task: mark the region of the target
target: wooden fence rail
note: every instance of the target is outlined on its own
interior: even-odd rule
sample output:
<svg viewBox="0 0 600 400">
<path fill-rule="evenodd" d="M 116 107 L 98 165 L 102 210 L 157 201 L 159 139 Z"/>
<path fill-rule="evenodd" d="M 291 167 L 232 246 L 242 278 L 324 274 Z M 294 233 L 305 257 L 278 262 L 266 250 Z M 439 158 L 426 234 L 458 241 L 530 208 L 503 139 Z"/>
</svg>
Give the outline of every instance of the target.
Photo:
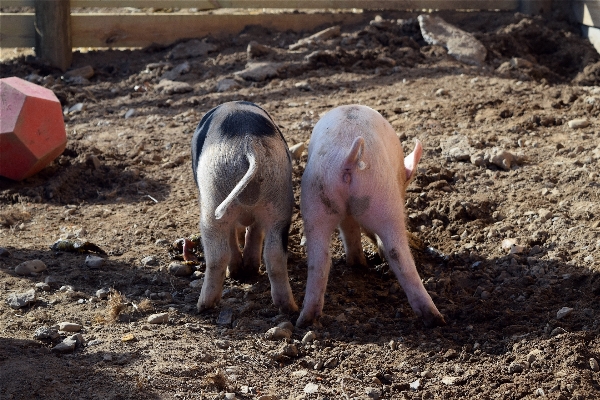
<svg viewBox="0 0 600 400">
<path fill-rule="evenodd" d="M 51 64 L 64 70 L 70 65 L 71 47 L 143 47 L 153 43 L 168 44 L 180 39 L 212 35 L 216 37 L 240 33 L 247 25 L 259 25 L 276 30 L 310 30 L 322 25 L 357 23 L 362 17 L 355 9 L 382 10 L 494 10 L 519 11 L 531 14 L 551 11 L 558 8 L 571 13 L 575 20 L 590 27 L 600 27 L 600 0 L 266 0 L 33 0 L 0 0 L 0 7 L 35 7 L 36 13 L 16 13 L 0 12 L 0 47 L 36 47 L 36 54 L 48 60 Z M 221 9 L 248 9 L 243 13 L 210 13 L 205 11 Z M 71 10 L 59 18 L 48 10 L 49 6 Z M 100 7 L 115 11 L 110 13 L 86 12 L 88 7 Z M 159 12 L 167 9 L 188 9 L 187 13 L 169 12 Z M 270 13 L 268 9 L 289 9 L 289 12 Z M 324 12 L 290 12 L 298 9 L 303 10 L 317 9 Z M 137 8 L 136 13 L 122 8 Z M 204 12 L 189 12 L 189 8 Z M 148 12 L 151 7 L 157 12 Z"/>
</svg>

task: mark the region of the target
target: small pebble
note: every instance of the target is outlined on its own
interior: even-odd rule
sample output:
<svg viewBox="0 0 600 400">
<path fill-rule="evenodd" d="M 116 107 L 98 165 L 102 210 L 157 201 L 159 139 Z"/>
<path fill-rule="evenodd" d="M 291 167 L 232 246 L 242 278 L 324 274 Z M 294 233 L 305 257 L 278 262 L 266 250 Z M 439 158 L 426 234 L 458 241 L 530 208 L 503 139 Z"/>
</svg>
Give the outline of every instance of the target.
<svg viewBox="0 0 600 400">
<path fill-rule="evenodd" d="M 136 110 L 132 108 L 130 109 L 128 109 L 124 116 L 125 119 L 128 119 L 132 117 L 136 114 Z"/>
<path fill-rule="evenodd" d="M 291 322 L 287 321 L 286 321 L 279 323 L 277 326 L 282 329 L 286 329 L 293 333 L 294 329 L 294 325 Z"/>
<path fill-rule="evenodd" d="M 595 372 L 599 372 L 600 371 L 600 367 L 598 361 L 594 358 L 590 358 L 589 362 L 591 370 Z"/>
<path fill-rule="evenodd" d="M 64 340 L 63 341 L 52 348 L 52 351 L 59 353 L 63 353 L 72 352 L 75 348 L 77 344 L 77 340 L 71 337 Z"/>
<path fill-rule="evenodd" d="M 560 327 L 556 327 L 551 331 L 550 336 L 554 337 L 555 336 L 560 335 L 558 334 L 563 334 L 567 332 L 564 328 Z"/>
<path fill-rule="evenodd" d="M 159 264 L 159 260 L 154 256 L 147 256 L 141 260 L 141 264 L 145 266 L 155 266 Z"/>
<path fill-rule="evenodd" d="M 461 379 L 458 377 L 448 376 L 444 376 L 441 381 L 444 385 L 451 386 L 458 384 L 456 383 Z"/>
<path fill-rule="evenodd" d="M 59 339 L 60 335 L 57 330 L 47 327 L 44 326 L 37 329 L 34 333 L 33 338 L 37 340 L 54 340 Z"/>
<path fill-rule="evenodd" d="M 542 208 L 543 209 L 538 210 L 538 215 L 540 218 L 540 220 L 542 223 L 552 218 L 553 217 L 553 213 L 550 210 Z"/>
<path fill-rule="evenodd" d="M 204 282 L 204 279 L 197 279 L 192 281 L 191 281 L 189 285 L 192 288 L 201 288 Z"/>
<path fill-rule="evenodd" d="M 37 283 L 36 283 L 35 287 L 40 290 L 45 291 L 51 291 L 51 286 L 48 284 L 44 282 L 39 282 Z"/>
<path fill-rule="evenodd" d="M 575 119 L 568 122 L 568 124 L 569 128 L 574 129 L 584 128 L 589 127 L 590 123 L 586 118 L 583 118 L 579 119 Z"/>
<path fill-rule="evenodd" d="M 515 362 L 514 362 L 510 364 L 508 370 L 509 373 L 519 373 L 523 372 L 524 369 L 522 364 Z"/>
<path fill-rule="evenodd" d="M 319 385 L 314 383 L 309 383 L 305 386 L 304 391 L 304 393 L 309 394 L 313 394 L 317 392 L 319 388 Z"/>
<path fill-rule="evenodd" d="M 169 273 L 176 276 L 188 276 L 192 274 L 193 270 L 191 266 L 191 265 L 178 262 L 173 262 L 169 265 L 168 269 Z"/>
<path fill-rule="evenodd" d="M 428 379 L 431 379 L 433 377 L 433 373 L 431 371 L 427 370 L 421 373 L 421 377 Z"/>
<path fill-rule="evenodd" d="M 382 393 L 381 394 L 381 389 L 369 387 L 368 386 L 365 390 L 368 397 L 376 400 L 380 398 Z"/>
<path fill-rule="evenodd" d="M 414 390 L 418 390 L 421 386 L 421 379 L 417 379 L 409 384 L 410 389 Z"/>
<path fill-rule="evenodd" d="M 104 263 L 104 259 L 100 257 L 91 255 L 88 255 L 85 260 L 85 265 L 88 267 L 93 268 L 97 268 L 101 267 Z"/>
<path fill-rule="evenodd" d="M 216 322 L 218 326 L 219 325 L 230 325 L 232 322 L 233 314 L 233 310 L 230 308 L 225 308 L 220 311 L 220 312 Z"/>
<path fill-rule="evenodd" d="M 11 308 L 16 309 L 24 307 L 35 302 L 37 298 L 36 292 L 34 288 L 22 293 L 13 293 L 8 296 L 7 300 L 8 304 Z"/>
<path fill-rule="evenodd" d="M 11 254 L 6 248 L 0 247 L 0 257 L 9 257 Z"/>
<path fill-rule="evenodd" d="M 305 344 L 313 342 L 316 338 L 316 334 L 312 331 L 308 331 L 304 336 L 302 339 L 302 343 Z"/>
<path fill-rule="evenodd" d="M 71 332 L 79 332 L 82 328 L 82 326 L 76 323 L 66 322 L 63 322 L 59 323 L 59 329 L 60 331 Z"/>
<path fill-rule="evenodd" d="M 110 289 L 106 288 L 101 288 L 96 291 L 96 296 L 101 299 L 107 299 L 110 293 Z"/>
<path fill-rule="evenodd" d="M 565 307 L 563 307 L 557 312 L 556 319 L 559 320 L 568 316 L 573 312 L 573 308 Z"/>
<path fill-rule="evenodd" d="M 300 159 L 306 147 L 305 143 L 301 142 L 296 144 L 289 148 L 289 150 L 292 156 L 292 158 L 296 160 Z"/>
<path fill-rule="evenodd" d="M 37 259 L 33 260 L 26 261 L 20 264 L 15 267 L 15 273 L 24 276 L 29 275 L 32 273 L 39 273 L 47 269 L 46 264 L 42 261 Z"/>
<path fill-rule="evenodd" d="M 151 324 L 160 324 L 167 323 L 169 318 L 168 313 L 156 313 L 158 314 L 153 314 L 148 317 L 147 322 Z"/>
<path fill-rule="evenodd" d="M 269 329 L 265 334 L 265 339 L 274 341 L 282 339 L 287 339 L 291 337 L 292 336 L 292 332 L 286 329 L 284 329 L 277 327 L 276 327 Z"/>
</svg>

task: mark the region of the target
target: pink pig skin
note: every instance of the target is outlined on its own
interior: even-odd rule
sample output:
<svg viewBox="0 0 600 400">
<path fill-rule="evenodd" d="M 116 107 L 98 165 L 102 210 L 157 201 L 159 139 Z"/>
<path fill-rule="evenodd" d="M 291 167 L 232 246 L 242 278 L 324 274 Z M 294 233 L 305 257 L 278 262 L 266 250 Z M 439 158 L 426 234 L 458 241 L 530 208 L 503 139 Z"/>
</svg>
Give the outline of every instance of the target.
<svg viewBox="0 0 600 400">
<path fill-rule="evenodd" d="M 428 327 L 445 325 L 445 321 L 422 284 L 409 248 L 406 232 L 404 203 L 406 187 L 413 177 L 422 152 L 422 145 L 417 141 L 414 151 L 405 158 L 398 138 L 390 124 L 377 112 L 368 107 L 359 105 L 337 107 L 321 118 L 313 129 L 308 152 L 308 161 L 302 180 L 301 205 L 306 239 L 308 262 L 308 277 L 303 308 L 296 325 L 303 326 L 313 323 L 321 316 L 328 277 L 331 265 L 330 242 L 332 233 L 338 226 L 343 242 L 348 264 L 366 265 L 366 260 L 362 249 L 360 233 L 362 228 L 372 237 L 376 236 L 379 246 L 405 292 L 412 308 Z"/>
</svg>

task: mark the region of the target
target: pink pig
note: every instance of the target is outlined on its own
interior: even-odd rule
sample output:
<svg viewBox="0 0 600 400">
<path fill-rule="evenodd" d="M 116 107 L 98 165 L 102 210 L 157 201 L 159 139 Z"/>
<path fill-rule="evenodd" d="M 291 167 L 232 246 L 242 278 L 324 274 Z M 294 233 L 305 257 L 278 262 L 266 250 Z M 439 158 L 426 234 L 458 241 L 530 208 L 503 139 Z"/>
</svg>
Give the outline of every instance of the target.
<svg viewBox="0 0 600 400">
<path fill-rule="evenodd" d="M 328 277 L 331 265 L 330 242 L 333 231 L 338 226 L 343 241 L 347 264 L 367 266 L 361 243 L 361 228 L 378 243 L 381 254 L 385 256 L 407 296 L 409 302 L 415 313 L 422 318 L 427 327 L 445 325 L 445 321 L 422 284 L 409 248 L 406 232 L 404 204 L 406 187 L 413 177 L 422 153 L 422 145 L 417 141 L 414 151 L 405 158 L 400 142 L 392 126 L 377 112 L 369 107 L 358 105 L 336 107 L 320 119 L 313 129 L 308 151 L 308 161 L 302 180 L 301 204 L 307 248 L 308 276 L 303 308 L 297 323 L 298 327 L 310 324 L 321 316 Z"/>
</svg>

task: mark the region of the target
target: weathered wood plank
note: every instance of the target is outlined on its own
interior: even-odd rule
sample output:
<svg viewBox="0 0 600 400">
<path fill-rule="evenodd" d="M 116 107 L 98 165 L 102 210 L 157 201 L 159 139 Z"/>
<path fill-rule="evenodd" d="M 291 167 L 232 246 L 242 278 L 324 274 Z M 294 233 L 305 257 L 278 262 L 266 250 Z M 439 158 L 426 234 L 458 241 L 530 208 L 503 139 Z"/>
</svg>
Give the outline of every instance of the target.
<svg viewBox="0 0 600 400">
<path fill-rule="evenodd" d="M 70 66 L 72 59 L 71 28 L 70 7 L 70 0 L 56 0 L 52 1 L 42 0 L 35 0 L 35 49 L 36 55 L 42 59 L 47 61 L 51 66 L 56 67 L 64 71 Z"/>
<path fill-rule="evenodd" d="M 151 7 L 160 8 L 197 8 L 201 10 L 220 8 L 266 8 L 321 9 L 325 8 L 342 9 L 356 8 L 361 9 L 396 9 L 401 10 L 420 9 L 487 9 L 513 10 L 519 8 L 519 3 L 536 2 L 544 2 L 548 0 L 71 0 L 71 7 L 124 7 L 147 8 Z M 33 6 L 34 0 L 2 0 L 2 6 Z"/>
<path fill-rule="evenodd" d="M 576 21 L 585 25 L 595 27 L 600 27 L 600 0 L 573 0 L 572 5 L 572 9 L 575 16 Z"/>
<path fill-rule="evenodd" d="M 310 30 L 322 25 L 328 25 L 359 22 L 363 18 L 361 14 L 343 13 L 294 14 L 289 13 L 275 16 L 267 14 L 251 15 L 195 15 L 173 14 L 72 14 L 73 43 L 74 47 L 143 47 L 153 43 L 162 44 L 168 44 L 183 38 L 192 38 L 210 35 L 220 37 L 241 32 L 247 25 L 258 25 L 276 30 L 291 30 L 295 31 Z"/>
<path fill-rule="evenodd" d="M 35 29 L 34 25 L 35 17 L 33 13 L 0 13 L 0 47 L 4 48 L 19 47 L 34 47 L 35 43 Z"/>
</svg>

